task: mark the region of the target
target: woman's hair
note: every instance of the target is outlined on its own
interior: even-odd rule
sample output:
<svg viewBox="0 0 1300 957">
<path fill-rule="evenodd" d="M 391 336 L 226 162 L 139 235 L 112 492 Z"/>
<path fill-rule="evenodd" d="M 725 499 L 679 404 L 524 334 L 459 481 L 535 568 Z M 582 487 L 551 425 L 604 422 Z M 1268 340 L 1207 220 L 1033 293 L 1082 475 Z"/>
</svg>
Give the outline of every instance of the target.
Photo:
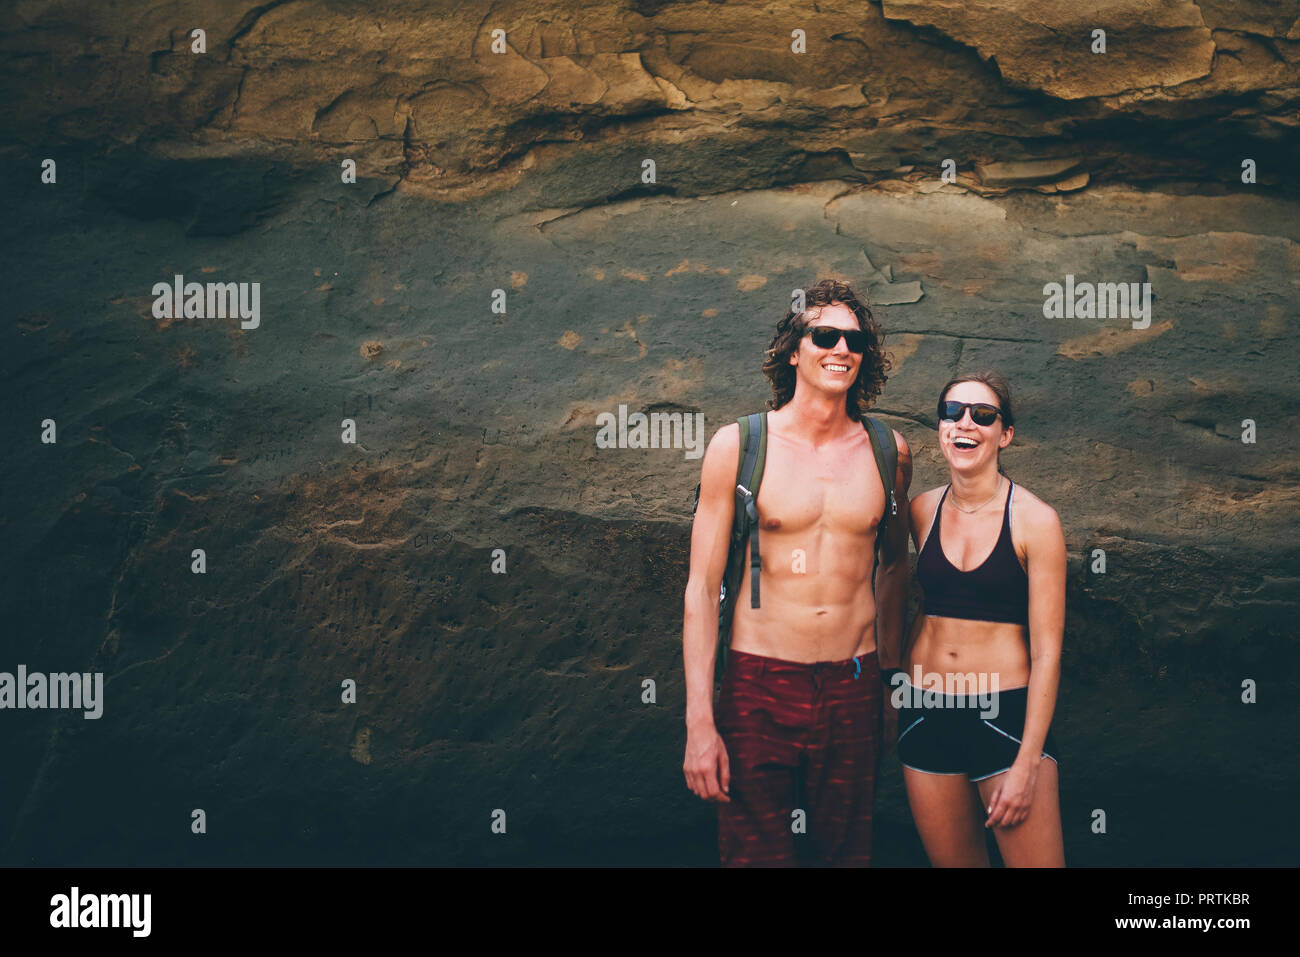
<svg viewBox="0 0 1300 957">
<path fill-rule="evenodd" d="M 858 376 L 846 396 L 846 412 L 852 420 L 861 421 L 883 389 L 891 365 L 883 350 L 883 335 L 867 304 L 860 299 L 847 284 L 833 279 L 825 279 L 804 290 L 805 308 L 801 313 L 788 308 L 784 318 L 779 322 L 766 354 L 762 370 L 772 384 L 773 396 L 767 403 L 767 409 L 780 409 L 794 397 L 797 370 L 788 361 L 800 344 L 804 331 L 820 312 L 820 307 L 838 302 L 850 309 L 856 317 L 860 329 L 868 334 L 868 344 L 863 354 Z"/>
<path fill-rule="evenodd" d="M 993 370 L 982 370 L 974 372 L 962 374 L 948 381 L 940 392 L 938 402 L 944 401 L 948 392 L 954 385 L 968 381 L 979 382 L 985 385 L 996 394 L 998 406 L 1002 413 L 1001 418 L 1003 429 L 1014 426 L 1014 415 L 1010 384 L 1004 376 Z M 1007 474 L 1001 465 L 999 448 L 998 459 L 998 470 L 1003 476 Z"/>
</svg>

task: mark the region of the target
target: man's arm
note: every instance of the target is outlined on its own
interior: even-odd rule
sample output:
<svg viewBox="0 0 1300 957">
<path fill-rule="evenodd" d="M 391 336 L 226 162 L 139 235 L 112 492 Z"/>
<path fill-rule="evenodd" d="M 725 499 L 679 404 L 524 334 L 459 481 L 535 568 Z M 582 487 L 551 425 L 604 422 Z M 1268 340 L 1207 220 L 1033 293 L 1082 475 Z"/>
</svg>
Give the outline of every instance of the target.
<svg viewBox="0 0 1300 957">
<path fill-rule="evenodd" d="M 895 430 L 894 434 L 898 449 L 898 461 L 895 479 L 895 497 L 898 514 L 890 516 L 873 585 L 876 605 L 875 631 L 878 661 L 882 670 L 901 667 L 900 659 L 910 564 L 908 545 L 910 509 L 908 495 L 912 473 L 912 460 L 909 447 L 901 434 Z"/>
<path fill-rule="evenodd" d="M 739 450 L 739 426 L 733 423 L 719 430 L 709 444 L 703 460 L 700 493 L 692 528 L 689 574 L 684 599 L 683 654 L 685 668 L 687 744 L 683 769 L 688 787 L 701 798 L 726 801 L 729 788 L 729 766 L 724 746 L 715 726 L 713 708 L 714 675 L 718 635 L 719 592 L 726 565 L 735 505 L 735 480 Z"/>
</svg>

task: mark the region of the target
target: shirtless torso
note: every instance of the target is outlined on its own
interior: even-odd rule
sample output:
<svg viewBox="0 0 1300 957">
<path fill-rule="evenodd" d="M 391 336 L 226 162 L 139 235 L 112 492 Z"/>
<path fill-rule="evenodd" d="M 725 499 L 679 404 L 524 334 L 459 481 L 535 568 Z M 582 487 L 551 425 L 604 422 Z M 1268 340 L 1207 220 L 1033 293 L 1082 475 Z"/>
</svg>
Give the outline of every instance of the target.
<svg viewBox="0 0 1300 957">
<path fill-rule="evenodd" d="M 871 582 L 876 531 L 886 498 L 868 436 L 862 425 L 845 419 L 845 430 L 819 445 L 793 433 L 785 415 L 779 410 L 768 413 L 768 440 L 765 469 L 757 503 L 760 520 L 761 578 L 761 609 L 750 608 L 750 572 L 747 564 L 738 594 L 731 643 L 734 650 L 786 660 L 804 662 L 842 660 L 875 650 L 875 601 Z"/>
</svg>

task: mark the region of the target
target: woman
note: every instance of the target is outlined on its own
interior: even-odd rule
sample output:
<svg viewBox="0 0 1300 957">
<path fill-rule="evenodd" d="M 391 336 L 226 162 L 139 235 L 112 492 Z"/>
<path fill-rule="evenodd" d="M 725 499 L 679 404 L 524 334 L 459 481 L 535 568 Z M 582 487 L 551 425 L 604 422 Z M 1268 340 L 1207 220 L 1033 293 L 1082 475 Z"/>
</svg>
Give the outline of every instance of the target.
<svg viewBox="0 0 1300 957">
<path fill-rule="evenodd" d="M 989 866 L 983 828 L 992 828 L 1006 866 L 1064 866 L 1055 742 L 1050 732 L 1058 685 L 1064 620 L 1066 549 L 1057 512 L 1003 474 L 998 457 L 1014 435 L 1011 395 L 1006 379 L 991 371 L 956 377 L 941 390 L 938 415 L 939 446 L 950 467 L 950 485 L 920 494 L 910 502 L 911 529 L 919 550 L 917 578 L 925 593 L 923 612 L 913 629 L 901 679 L 895 678 L 894 704 L 899 707 L 898 748 L 913 816 L 933 867 Z"/>
</svg>

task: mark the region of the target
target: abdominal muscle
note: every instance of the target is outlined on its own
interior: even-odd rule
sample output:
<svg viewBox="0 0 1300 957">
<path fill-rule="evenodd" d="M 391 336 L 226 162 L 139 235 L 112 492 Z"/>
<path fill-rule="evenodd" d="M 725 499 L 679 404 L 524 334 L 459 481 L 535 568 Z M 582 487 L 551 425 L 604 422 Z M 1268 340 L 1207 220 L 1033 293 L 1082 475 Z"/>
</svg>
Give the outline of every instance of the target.
<svg viewBox="0 0 1300 957">
<path fill-rule="evenodd" d="M 750 571 L 747 563 L 735 602 L 731 648 L 742 652 L 797 662 L 840 661 L 875 650 L 874 624 L 876 612 L 870 577 L 874 538 L 874 525 L 867 535 L 822 529 L 789 534 L 764 529 L 760 536 L 763 560 L 760 579 L 760 608 L 751 608 Z M 804 571 L 793 571 L 795 547 L 805 549 Z"/>
<path fill-rule="evenodd" d="M 903 663 L 909 683 L 916 683 L 915 669 L 919 666 L 927 686 L 932 673 L 942 676 L 945 694 L 963 693 L 962 682 L 958 675 L 987 673 L 990 690 L 1004 691 L 1024 687 L 1028 684 L 1030 669 L 1026 627 L 1018 624 L 970 620 L 927 615 L 921 615 L 914 626 Z"/>
</svg>

